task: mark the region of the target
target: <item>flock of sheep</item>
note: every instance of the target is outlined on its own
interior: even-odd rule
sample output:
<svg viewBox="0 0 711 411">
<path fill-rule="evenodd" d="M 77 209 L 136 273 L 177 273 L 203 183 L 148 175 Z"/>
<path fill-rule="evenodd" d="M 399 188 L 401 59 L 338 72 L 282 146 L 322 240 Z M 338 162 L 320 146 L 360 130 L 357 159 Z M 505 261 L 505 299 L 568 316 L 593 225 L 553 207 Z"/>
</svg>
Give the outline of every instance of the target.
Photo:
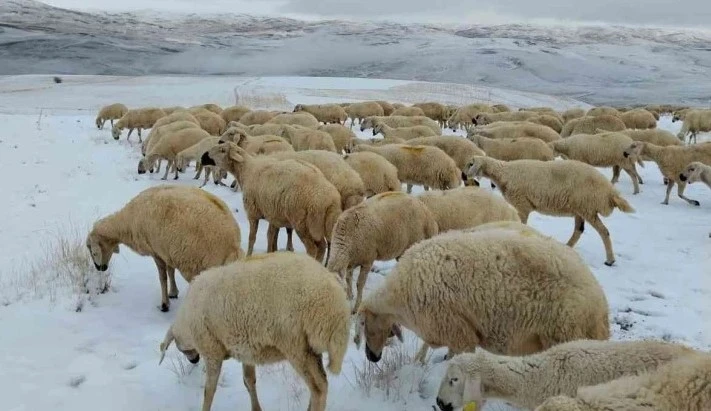
<svg viewBox="0 0 711 411">
<path fill-rule="evenodd" d="M 539 410 L 711 410 L 711 355 L 663 341 L 610 341 L 609 305 L 600 285 L 574 248 L 588 222 L 602 238 L 608 267 L 615 262 L 610 234 L 601 219 L 616 210 L 635 212 L 614 186 L 622 170 L 631 177 L 636 195 L 642 181 L 635 167 L 651 160 L 659 166 L 667 187 L 665 205 L 675 184 L 679 197 L 696 206 L 699 202 L 683 196 L 686 183 L 702 181 L 711 186 L 711 142 L 691 144 L 698 133 L 711 131 L 711 111 L 667 106 L 573 109 L 561 113 L 545 107 L 513 111 L 503 105 L 474 104 L 457 108 L 432 102 L 407 106 L 380 101 L 296 106 L 293 112 L 278 112 L 235 106 L 224 109 L 216 105 L 129 109 L 119 103 L 102 108 L 96 120 L 98 129 L 110 120 L 114 139 L 137 129 L 143 155 L 137 173 L 158 172 L 165 160 L 164 181 L 172 171 L 175 179 L 194 161 L 197 175 L 221 185 L 231 174 L 233 191 L 241 190 L 249 228 L 247 253 L 241 247 L 241 230 L 226 203 L 198 187 L 162 185 L 144 190 L 118 211 L 97 221 L 86 239 L 96 269 L 104 271 L 121 244 L 155 261 L 161 285 L 161 311 L 169 311 L 170 299 L 178 297 L 175 269 L 190 283 L 189 291 L 161 345 L 161 360 L 172 343 L 194 364 L 203 359 L 207 369 L 203 411 L 210 410 L 223 360 L 233 358 L 241 362 L 252 411 L 262 410 L 257 397 L 255 366 L 287 360 L 309 386 L 309 411 L 324 411 L 329 386 L 321 355 L 329 353 L 328 371 L 338 375 L 351 337 L 351 315 L 356 314 L 355 344 L 364 342 L 366 359 L 377 362 L 391 337 L 402 339 L 402 327 L 412 331 L 424 342 L 416 360 L 424 361 L 428 348 L 447 347 L 449 364 L 436 401 L 442 411 L 483 407 L 488 398 L 502 399 L 516 406 Z M 525 225 L 531 212 L 574 218 L 574 229 L 567 246 Z M 362 292 L 374 262 L 393 259 L 398 261 L 381 286 L 365 297 Z M 678 136 L 656 128 L 658 117 L 669 113 L 685 123 Z M 253 254 L 258 225 L 261 219 L 268 221 L 267 254 Z M 286 227 L 288 252 L 278 252 L 278 232 Z M 372 129 L 374 139 L 358 139 L 351 129 L 357 124 L 361 131 Z M 306 254 L 293 252 L 293 230 L 305 246 Z M 503 198 L 479 186 L 482 176 L 503 194 Z M 466 129 L 467 137 L 442 134 L 447 130 Z M 596 167 L 613 167 L 611 182 Z M 410 195 L 413 185 L 425 186 L 424 194 Z M 353 271 L 360 266 L 354 297 Z M 144 140 L 141 131 L 151 129 Z"/>
</svg>

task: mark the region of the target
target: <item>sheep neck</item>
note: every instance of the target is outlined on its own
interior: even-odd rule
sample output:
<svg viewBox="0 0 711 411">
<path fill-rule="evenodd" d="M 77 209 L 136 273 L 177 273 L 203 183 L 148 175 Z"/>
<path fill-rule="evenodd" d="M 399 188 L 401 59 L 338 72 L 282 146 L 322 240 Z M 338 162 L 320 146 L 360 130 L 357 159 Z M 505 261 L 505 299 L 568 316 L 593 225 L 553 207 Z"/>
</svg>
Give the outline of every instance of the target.
<svg viewBox="0 0 711 411">
<path fill-rule="evenodd" d="M 100 236 L 108 240 L 124 244 L 131 248 L 133 245 L 132 236 L 131 236 L 128 222 L 123 217 L 123 215 L 120 211 L 97 221 L 94 227 L 94 231 Z"/>
<path fill-rule="evenodd" d="M 482 166 L 482 174 L 494 182 L 499 188 L 503 193 L 505 190 L 506 185 L 502 181 L 502 175 L 504 171 L 504 163 L 496 161 L 486 161 Z"/>
<path fill-rule="evenodd" d="M 701 171 L 700 176 L 700 180 L 704 183 L 709 187 L 711 188 L 711 167 L 706 167 Z"/>
</svg>

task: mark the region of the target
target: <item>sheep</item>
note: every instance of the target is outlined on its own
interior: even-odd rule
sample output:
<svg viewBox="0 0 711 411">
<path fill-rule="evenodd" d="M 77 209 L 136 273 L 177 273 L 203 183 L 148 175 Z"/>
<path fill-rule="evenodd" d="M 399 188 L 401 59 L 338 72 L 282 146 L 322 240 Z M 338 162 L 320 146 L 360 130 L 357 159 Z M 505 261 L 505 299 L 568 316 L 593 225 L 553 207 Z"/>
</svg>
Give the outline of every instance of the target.
<svg viewBox="0 0 711 411">
<path fill-rule="evenodd" d="M 177 110 L 156 121 L 147 137 L 141 142 L 141 152 L 144 157 L 150 141 L 155 135 L 159 134 L 163 126 L 174 123 L 185 121 L 191 122 L 199 127 L 200 125 L 199 121 L 190 113 L 183 110 Z"/>
<path fill-rule="evenodd" d="M 204 104 L 191 107 L 187 110 L 194 110 L 198 111 L 201 109 L 203 109 L 213 113 L 219 115 L 221 114 L 223 110 L 219 105 L 212 103 L 208 103 Z"/>
<path fill-rule="evenodd" d="M 461 172 L 461 177 L 465 184 L 469 184 L 468 178 L 465 173 L 468 168 L 468 164 L 473 157 L 485 155 L 485 153 L 469 140 L 458 136 L 433 136 L 429 137 L 424 137 L 408 140 L 405 144 L 413 146 L 420 145 L 437 147 L 446 153 L 449 157 L 453 159 L 456 165 Z"/>
<path fill-rule="evenodd" d="M 185 108 L 181 106 L 169 106 L 171 107 L 167 107 L 163 108 L 163 111 L 167 114 L 165 115 L 169 115 L 175 112 L 180 111 L 187 111 L 186 108 Z"/>
<path fill-rule="evenodd" d="M 652 144 L 639 141 L 634 141 L 623 153 L 624 157 L 637 156 L 641 158 L 649 158 L 657 164 L 662 174 L 668 182 L 664 201 L 660 204 L 668 205 L 671 191 L 675 183 L 678 185 L 677 191 L 677 195 L 691 205 L 696 206 L 700 205 L 699 201 L 684 196 L 684 191 L 686 186 L 686 182 L 680 179 L 680 174 L 686 165 L 692 162 L 697 161 L 707 164 L 711 164 L 711 142 L 703 143 L 690 146 L 669 146 L 663 147 Z"/>
<path fill-rule="evenodd" d="M 552 161 L 555 157 L 553 150 L 550 145 L 541 140 L 536 138 L 524 137 L 511 139 L 507 138 L 497 139 L 493 139 L 479 135 L 473 135 L 468 138 L 490 157 L 500 160 L 507 161 L 526 159 L 546 161 Z"/>
<path fill-rule="evenodd" d="M 680 173 L 679 177 L 680 181 L 690 184 L 701 181 L 711 188 L 711 167 L 708 166 L 700 162 L 692 162 Z M 708 235 L 711 237 L 711 234 Z"/>
<path fill-rule="evenodd" d="M 223 133 L 226 128 L 226 122 L 221 116 L 210 111 L 201 111 L 192 115 L 198 120 L 202 129 L 206 131 L 211 135 L 215 136 L 219 136 Z"/>
<path fill-rule="evenodd" d="M 294 109 L 294 113 L 303 112 L 310 113 L 316 118 L 318 122 L 322 122 L 325 124 L 333 123 L 334 124 L 345 124 L 348 116 L 344 108 L 336 104 L 327 104 L 313 105 L 297 104 Z"/>
<path fill-rule="evenodd" d="M 321 150 L 337 152 L 333 139 L 329 133 L 304 127 L 285 127 L 282 132 L 281 136 L 288 140 L 292 145 L 296 151 L 311 150 Z"/>
<path fill-rule="evenodd" d="M 402 107 L 397 109 L 392 112 L 391 116 L 406 116 L 410 117 L 419 116 L 425 116 L 425 111 L 418 107 L 409 106 L 411 107 Z"/>
<path fill-rule="evenodd" d="M 247 152 L 254 155 L 261 154 L 269 154 L 282 151 L 286 151 L 293 152 L 294 150 L 290 143 L 283 138 L 275 135 L 268 135 L 250 136 L 236 128 L 229 128 L 220 138 L 220 143 L 227 142 L 233 142 L 242 148 Z"/>
<path fill-rule="evenodd" d="M 192 284 L 186 299 L 160 345 L 161 355 L 159 365 L 163 361 L 165 353 L 173 341 L 185 357 L 193 364 L 204 358 L 206 370 L 203 411 L 210 411 L 220 375 L 223 361 L 232 358 L 242 363 L 243 381 L 250 396 L 252 410 L 261 410 L 257 394 L 255 366 L 287 360 L 306 382 L 311 394 L 309 411 L 325 411 L 328 387 L 328 383 L 322 360 L 322 353 L 329 353 L 328 370 L 335 375 L 340 373 L 348 345 L 350 322 L 349 307 L 341 283 L 327 270 L 308 256 L 291 253 L 277 253 L 234 262 L 228 265 L 205 271 Z"/>
<path fill-rule="evenodd" d="M 533 409 L 553 395 L 575 395 L 579 387 L 604 383 L 618 378 L 656 370 L 660 366 L 693 353 L 692 349 L 682 345 L 658 341 L 616 341 L 578 340 L 560 344 L 541 352 L 526 356 L 506 356 L 493 354 L 483 350 L 457 355 L 448 364 L 446 375 L 442 378 L 436 402 L 443 411 L 451 410 L 473 401 L 483 410 L 488 399 L 499 399 L 520 408 Z"/>
<path fill-rule="evenodd" d="M 194 179 L 199 179 L 203 167 L 199 160 L 201 159 L 203 153 L 220 142 L 220 137 L 209 137 L 211 138 L 206 138 L 191 146 L 181 151 L 175 156 L 174 165 L 179 172 L 183 172 L 190 161 L 197 160 L 196 169 L 196 174 Z M 206 172 L 204 181 L 201 187 L 206 184 L 211 172 L 214 174 L 215 178 L 217 178 L 218 173 L 212 170 L 213 165 L 206 165 L 210 168 Z"/>
<path fill-rule="evenodd" d="M 292 113 L 282 113 L 277 115 L 264 124 L 279 124 L 284 125 L 299 126 L 314 129 L 320 125 L 319 120 L 315 116 L 310 113 L 306 112 L 296 112 Z"/>
<path fill-rule="evenodd" d="M 398 169 L 382 156 L 370 152 L 364 151 L 356 153 L 349 153 L 342 158 L 359 174 L 364 184 L 365 196 L 368 197 L 388 191 L 401 191 L 401 183 L 398 179 Z"/>
<path fill-rule="evenodd" d="M 269 123 L 265 124 L 260 124 L 244 127 L 244 131 L 248 134 L 252 136 L 267 135 L 282 135 L 283 131 L 288 125 L 282 124 L 274 124 Z"/>
<path fill-rule="evenodd" d="M 652 129 L 657 127 L 657 121 L 653 114 L 646 110 L 642 109 L 635 109 L 622 113 L 619 117 L 623 122 L 628 129 Z"/>
<path fill-rule="evenodd" d="M 581 108 L 572 108 L 567 110 L 562 113 L 562 117 L 564 121 L 564 125 L 565 124 L 574 119 L 584 117 L 586 112 Z"/>
<path fill-rule="evenodd" d="M 166 134 L 154 145 L 147 151 L 146 156 L 139 161 L 138 166 L 138 174 L 144 174 L 159 159 L 165 159 L 167 164 L 164 176 L 160 179 L 166 180 L 171 168 L 175 168 L 175 173 L 174 180 L 178 180 L 178 169 L 173 167 L 177 154 L 186 149 L 212 136 L 204 130 L 196 128 L 188 128 Z"/>
<path fill-rule="evenodd" d="M 258 110 L 254 110 L 244 114 L 238 121 L 246 126 L 262 124 L 266 123 L 277 115 L 279 113 L 272 111 Z"/>
<path fill-rule="evenodd" d="M 339 124 L 326 124 L 318 127 L 317 130 L 325 132 L 331 135 L 337 153 L 343 153 L 349 145 L 352 139 L 356 138 L 356 136 L 351 129 Z"/>
<path fill-rule="evenodd" d="M 357 290 L 353 313 L 358 309 L 362 298 L 363 289 L 374 261 L 384 261 L 398 258 L 411 246 L 419 241 L 430 238 L 438 233 L 438 227 L 432 212 L 419 200 L 399 191 L 380 193 L 356 206 L 344 211 L 338 219 L 334 227 L 331 242 L 332 251 L 327 268 L 346 279 L 348 298 L 352 300 L 352 284 L 353 270 L 360 266 L 360 272 L 357 281 Z"/>
<path fill-rule="evenodd" d="M 306 248 L 307 254 L 321 261 L 325 253 L 327 242 L 337 218 L 341 213 L 341 200 L 338 191 L 325 177 L 322 172 L 312 165 L 302 161 L 292 160 L 279 160 L 270 156 L 252 156 L 234 143 L 226 142 L 215 146 L 203 155 L 202 164 L 211 161 L 234 176 L 243 190 L 243 201 L 250 227 L 247 256 L 252 255 L 258 227 L 259 219 L 263 218 L 276 228 L 289 227 L 295 230 Z M 275 244 L 268 244 L 268 250 L 275 250 Z"/>
<path fill-rule="evenodd" d="M 436 147 L 420 145 L 416 146 L 401 144 L 389 144 L 380 146 L 359 145 L 353 148 L 353 152 L 369 151 L 383 156 L 398 169 L 398 179 L 408 185 L 406 192 L 410 193 L 413 185 L 422 185 L 426 187 L 445 190 L 461 186 L 461 172 L 454 161 L 443 151 Z"/>
<path fill-rule="evenodd" d="M 610 334 L 608 305 L 604 292 L 586 264 L 575 251 L 554 240 L 519 230 L 490 228 L 486 230 L 467 232 L 450 231 L 415 244 L 405 252 L 379 288 L 365 297 L 358 310 L 358 328 L 355 338 L 357 347 L 365 334 L 365 353 L 369 361 L 378 362 L 386 339 L 391 333 L 402 340 L 401 326 L 410 329 L 430 347 L 448 347 L 453 354 L 472 351 L 480 347 L 497 354 L 524 355 L 539 352 L 557 344 L 578 339 L 608 340 Z"/>
<path fill-rule="evenodd" d="M 610 115 L 612 116 L 619 117 L 621 113 L 616 109 L 612 107 L 605 106 L 602 106 L 598 107 L 594 107 L 587 111 L 586 116 L 591 116 Z"/>
<path fill-rule="evenodd" d="M 423 116 L 407 117 L 409 116 L 372 116 L 364 119 L 360 125 L 360 130 L 364 131 L 369 128 L 373 128 L 379 124 L 384 124 L 390 127 L 396 128 L 403 127 L 419 126 L 421 125 L 429 127 L 434 131 L 436 135 L 441 135 L 442 131 L 437 122 L 427 117 Z"/>
<path fill-rule="evenodd" d="M 103 129 L 105 121 L 109 120 L 113 129 L 114 120 L 117 120 L 124 116 L 128 111 L 128 108 L 124 104 L 118 103 L 113 104 L 102 107 L 97 115 L 96 120 L 96 125 L 98 129 Z"/>
<path fill-rule="evenodd" d="M 390 116 L 395 109 L 392 104 L 386 101 L 379 100 L 375 101 L 375 102 L 379 104 L 383 110 L 383 115 L 386 116 Z"/>
<path fill-rule="evenodd" d="M 375 116 L 382 116 L 387 115 L 384 111 L 383 106 L 376 102 L 369 102 L 351 103 L 345 110 L 348 116 L 351 120 L 351 124 L 350 127 L 352 128 L 357 119 L 360 124 L 366 117 Z"/>
<path fill-rule="evenodd" d="M 677 136 L 680 140 L 685 141 L 686 135 L 690 133 L 689 144 L 693 138 L 695 144 L 697 141 L 697 134 L 701 132 L 707 132 L 711 131 L 711 109 L 705 110 L 694 110 L 687 112 L 683 120 L 683 125 Z"/>
<path fill-rule="evenodd" d="M 138 129 L 139 142 L 141 142 L 141 130 L 151 128 L 158 120 L 166 115 L 162 109 L 158 108 L 143 108 L 128 110 L 125 115 L 118 120 L 112 127 L 112 135 L 114 140 L 118 140 L 123 129 L 128 127 L 129 131 L 127 136 L 127 140 L 129 139 L 131 134 L 134 129 Z"/>
<path fill-rule="evenodd" d="M 152 149 L 164 136 L 181 130 L 190 128 L 195 129 L 201 129 L 199 125 L 190 121 L 177 121 L 158 127 L 154 127 L 148 137 L 142 142 L 141 147 L 142 156 L 145 157 L 146 153 Z M 157 159 L 158 167 L 156 172 L 160 172 L 161 159 Z M 153 172 L 153 163 L 150 166 L 150 171 Z"/>
<path fill-rule="evenodd" d="M 434 190 L 423 193 L 416 196 L 434 215 L 440 233 L 452 230 L 457 230 L 475 227 L 479 225 L 493 221 L 520 221 L 517 210 L 501 198 L 481 189 L 474 187 L 462 187 L 450 190 Z"/>
<path fill-rule="evenodd" d="M 654 128 L 656 129 L 634 130 L 624 130 L 619 132 L 626 135 L 636 141 L 642 141 L 654 144 L 659 146 L 682 145 L 682 142 L 670 132 L 662 129 Z"/>
<path fill-rule="evenodd" d="M 494 104 L 492 107 L 492 108 L 495 113 L 508 112 L 512 111 L 511 108 L 504 104 Z"/>
<path fill-rule="evenodd" d="M 489 106 L 484 104 L 471 104 L 471 105 L 460 107 L 454 112 L 451 115 L 447 120 L 447 127 L 451 128 L 452 132 L 460 128 L 467 128 L 473 124 L 473 119 L 480 113 L 493 113 L 493 109 Z"/>
<path fill-rule="evenodd" d="M 341 199 L 341 206 L 342 210 L 346 210 L 360 203 L 364 200 L 365 192 L 364 184 L 358 173 L 348 165 L 348 163 L 338 154 L 326 151 L 318 150 L 306 150 L 304 151 L 284 151 L 272 153 L 270 156 L 281 160 L 289 159 L 294 160 L 299 160 L 311 164 L 320 170 L 329 182 L 333 184 L 339 192 Z"/>
<path fill-rule="evenodd" d="M 557 141 L 561 138 L 559 134 L 549 127 L 538 124 L 525 122 L 519 124 L 493 123 L 496 124 L 488 127 L 471 129 L 468 133 L 469 136 L 474 135 L 482 135 L 493 139 L 526 137 L 537 138 L 545 142 Z"/>
<path fill-rule="evenodd" d="M 106 271 L 112 255 L 119 252 L 118 244 L 124 244 L 139 255 L 152 257 L 157 267 L 161 288 L 161 311 L 168 312 L 170 304 L 169 298 L 177 298 L 179 293 L 175 280 L 175 269 L 179 270 L 185 280 L 189 282 L 203 270 L 235 261 L 243 256 L 239 226 L 224 202 L 214 195 L 196 187 L 168 185 L 161 185 L 143 190 L 127 203 L 122 209 L 95 222 L 85 241 L 96 269 L 100 271 Z M 170 279 L 170 292 L 166 286 Z M 191 216 L 179 219 L 178 215 Z"/>
<path fill-rule="evenodd" d="M 423 111 L 424 115 L 438 122 L 441 128 L 442 127 L 446 126 L 446 122 L 450 115 L 448 111 L 446 106 L 436 102 L 424 102 L 422 103 L 417 103 L 412 105 L 412 107 L 416 107 L 421 109 Z"/>
<path fill-rule="evenodd" d="M 568 137 L 577 134 L 595 134 L 597 129 L 608 131 L 621 131 L 626 129 L 624 122 L 618 117 L 610 115 L 601 115 L 597 116 L 586 116 L 571 120 L 565 124 L 560 134 L 561 137 Z"/>
<path fill-rule="evenodd" d="M 653 371 L 635 376 L 627 376 L 598 385 L 579 388 L 576 398 L 565 396 L 557 396 L 549 398 L 535 410 L 537 411 L 596 411 L 619 410 L 692 411 L 705 411 L 711 409 L 711 385 L 707 382 L 711 381 L 711 356 L 705 353 L 695 353 L 666 364 Z"/>
<path fill-rule="evenodd" d="M 674 123 L 677 121 L 683 121 L 686 116 L 687 113 L 694 110 L 691 108 L 683 108 L 685 109 L 676 110 L 672 112 L 672 123 Z"/>
<path fill-rule="evenodd" d="M 539 107 L 534 107 L 520 108 L 519 111 L 526 111 L 540 113 L 547 113 L 556 112 L 553 108 L 545 106 L 537 106 Z"/>
<path fill-rule="evenodd" d="M 378 138 L 364 139 L 356 138 L 352 139 L 349 145 L 346 149 L 346 153 L 350 153 L 353 152 L 353 148 L 359 145 L 380 146 L 390 144 L 405 144 L 406 140 L 399 138 Z"/>
<path fill-rule="evenodd" d="M 544 214 L 559 216 L 571 216 L 575 218 L 574 231 L 567 244 L 570 248 L 574 247 L 583 232 L 586 220 L 597 231 L 603 242 L 606 253 L 605 265 L 612 266 L 615 261 L 609 231 L 600 219 L 600 215 L 609 216 L 615 208 L 626 213 L 635 212 L 632 207 L 603 175 L 592 166 L 575 160 L 546 161 L 528 160 L 520 160 L 505 162 L 485 157 L 475 157 L 467 174 L 473 177 L 484 176 L 493 181 L 501 190 L 507 201 L 517 208 L 521 221 L 526 224 L 530 213 L 534 211 Z"/>
<path fill-rule="evenodd" d="M 539 124 L 550 127 L 552 129 L 557 133 L 561 133 L 563 126 L 563 121 L 556 116 L 546 114 L 542 114 L 530 118 L 525 121 L 533 123 Z"/>
<path fill-rule="evenodd" d="M 632 180 L 635 195 L 639 193 L 639 184 L 643 183 L 641 177 L 638 173 L 635 165 L 638 161 L 641 166 L 644 165 L 637 155 L 626 156 L 623 155 L 625 149 L 629 147 L 634 141 L 623 133 L 608 132 L 603 134 L 578 134 L 564 139 L 549 143 L 554 152 L 561 155 L 566 159 L 577 160 L 596 167 L 613 167 L 612 185 L 619 181 L 620 170 L 624 170 Z"/>
<path fill-rule="evenodd" d="M 486 112 L 479 113 L 472 119 L 472 123 L 477 126 L 486 125 L 494 122 L 501 121 L 525 121 L 530 118 L 538 116 L 538 113 L 532 112 L 520 111 L 515 112 L 491 113 L 484 113 Z"/>
<path fill-rule="evenodd" d="M 392 103 L 393 110 L 395 110 L 401 108 L 406 107 L 405 104 L 399 103 Z"/>
<path fill-rule="evenodd" d="M 231 106 L 224 109 L 220 114 L 220 115 L 226 123 L 233 121 L 238 121 L 247 113 L 251 111 L 251 109 L 245 106 L 237 105 L 235 106 Z"/>
<path fill-rule="evenodd" d="M 416 126 L 392 128 L 383 123 L 375 125 L 372 132 L 374 136 L 378 134 L 382 134 L 384 138 L 391 138 L 389 139 L 397 138 L 405 140 L 409 140 L 415 138 L 433 136 L 437 135 L 430 127 L 424 126 Z"/>
</svg>

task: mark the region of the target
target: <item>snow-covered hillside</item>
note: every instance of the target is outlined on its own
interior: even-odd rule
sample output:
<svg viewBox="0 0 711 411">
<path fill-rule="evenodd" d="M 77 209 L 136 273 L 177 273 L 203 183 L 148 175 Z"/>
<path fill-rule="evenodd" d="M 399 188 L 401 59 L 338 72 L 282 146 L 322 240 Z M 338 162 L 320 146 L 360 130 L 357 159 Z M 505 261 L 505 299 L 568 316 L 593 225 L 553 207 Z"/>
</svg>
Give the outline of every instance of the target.
<svg viewBox="0 0 711 411">
<path fill-rule="evenodd" d="M 191 366 L 172 348 L 160 367 L 158 346 L 183 299 L 174 300 L 169 313 L 158 311 L 159 289 L 154 263 L 123 248 L 113 259 L 111 289 L 105 294 L 77 294 L 86 274 L 92 291 L 98 274 L 84 257 L 84 237 L 93 220 L 116 210 L 143 189 L 163 183 L 156 174 L 138 175 L 135 168 L 141 155 L 136 138 L 113 140 L 108 129 L 97 130 L 93 119 L 100 105 L 120 101 L 132 106 L 159 105 L 234 104 L 236 94 L 246 104 L 285 108 L 302 103 L 378 98 L 408 102 L 433 98 L 454 103 L 477 100 L 506 103 L 515 106 L 550 105 L 561 109 L 585 104 L 571 100 L 514 91 L 454 85 L 334 78 L 140 77 L 66 76 L 62 84 L 54 84 L 50 76 L 12 76 L 0 78 L 0 163 L 4 168 L 0 214 L 0 354 L 0 409 L 11 410 L 197 410 L 201 406 L 204 380 L 203 365 Z M 617 187 L 638 211 L 633 214 L 614 213 L 604 220 L 610 230 L 618 261 L 614 267 L 605 267 L 603 245 L 595 232 L 587 229 L 576 248 L 603 286 L 609 300 L 614 339 L 653 338 L 677 341 L 710 350 L 711 247 L 707 246 L 711 229 L 711 190 L 697 183 L 687 188 L 687 195 L 702 202 L 695 208 L 674 196 L 668 206 L 660 205 L 665 189 L 657 166 L 649 162 L 641 172 L 645 183 L 640 194 L 633 197 L 631 183 L 625 174 Z M 436 351 L 425 368 L 407 362 L 419 347 L 415 337 L 407 332 L 407 344 L 388 347 L 380 366 L 369 365 L 363 353 L 351 345 L 341 376 L 329 376 L 328 408 L 335 410 L 431 410 L 443 368 L 443 350 Z M 308 389 L 287 364 L 258 368 L 258 392 L 264 409 L 303 410 L 308 404 Z M 243 385 L 238 362 L 225 363 L 213 410 L 249 410 L 249 398 Z M 533 215 L 529 224 L 564 242 L 573 230 L 573 219 Z M 204 188 L 228 202 L 240 226 L 245 250 L 248 230 L 240 194 L 211 184 Z M 379 273 L 371 273 L 367 289 L 378 286 L 395 261 L 376 264 Z M 175 184 L 199 185 L 189 169 Z M 262 223 L 256 252 L 264 252 L 266 224 Z M 676 132 L 680 126 L 663 117 L 659 126 Z M 183 297 L 188 284 L 178 279 Z M 61 239 L 68 240 L 59 256 Z M 487 410 L 505 409 L 492 403 Z"/>
<path fill-rule="evenodd" d="M 127 12 L 75 11 L 52 7 L 30 0 L 7 0 L 0 3 L 0 74 L 28 74 L 51 73 L 116 75 L 207 74 L 261 76 L 272 75 L 358 77 L 447 82 L 494 86 L 541 93 L 576 97 L 592 104 L 677 103 L 704 106 L 710 105 L 711 85 L 707 80 L 711 72 L 710 33 L 703 31 L 621 27 L 617 26 L 575 26 L 519 24 L 485 25 L 446 24 L 406 24 L 399 21 L 359 22 L 258 15 L 257 3 L 270 5 L 272 11 L 279 2 L 237 2 L 230 8 L 225 1 L 202 9 L 196 2 L 192 15 L 187 1 L 170 8 L 169 2 L 128 2 L 140 8 L 160 7 L 160 10 Z M 82 6 L 98 8 L 110 2 L 79 2 Z M 218 12 L 219 5 L 224 5 L 224 12 Z M 132 6 L 116 5 L 125 10 Z"/>
</svg>

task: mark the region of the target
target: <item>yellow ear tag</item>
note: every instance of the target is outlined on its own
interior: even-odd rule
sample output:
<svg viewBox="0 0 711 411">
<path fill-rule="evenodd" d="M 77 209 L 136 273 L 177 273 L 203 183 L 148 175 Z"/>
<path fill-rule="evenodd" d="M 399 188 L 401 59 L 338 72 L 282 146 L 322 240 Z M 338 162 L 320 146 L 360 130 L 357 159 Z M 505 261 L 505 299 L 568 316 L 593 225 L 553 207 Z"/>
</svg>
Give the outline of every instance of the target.
<svg viewBox="0 0 711 411">
<path fill-rule="evenodd" d="M 468 403 L 463 407 L 463 411 L 476 411 L 477 409 L 477 403 L 473 401 Z"/>
</svg>

